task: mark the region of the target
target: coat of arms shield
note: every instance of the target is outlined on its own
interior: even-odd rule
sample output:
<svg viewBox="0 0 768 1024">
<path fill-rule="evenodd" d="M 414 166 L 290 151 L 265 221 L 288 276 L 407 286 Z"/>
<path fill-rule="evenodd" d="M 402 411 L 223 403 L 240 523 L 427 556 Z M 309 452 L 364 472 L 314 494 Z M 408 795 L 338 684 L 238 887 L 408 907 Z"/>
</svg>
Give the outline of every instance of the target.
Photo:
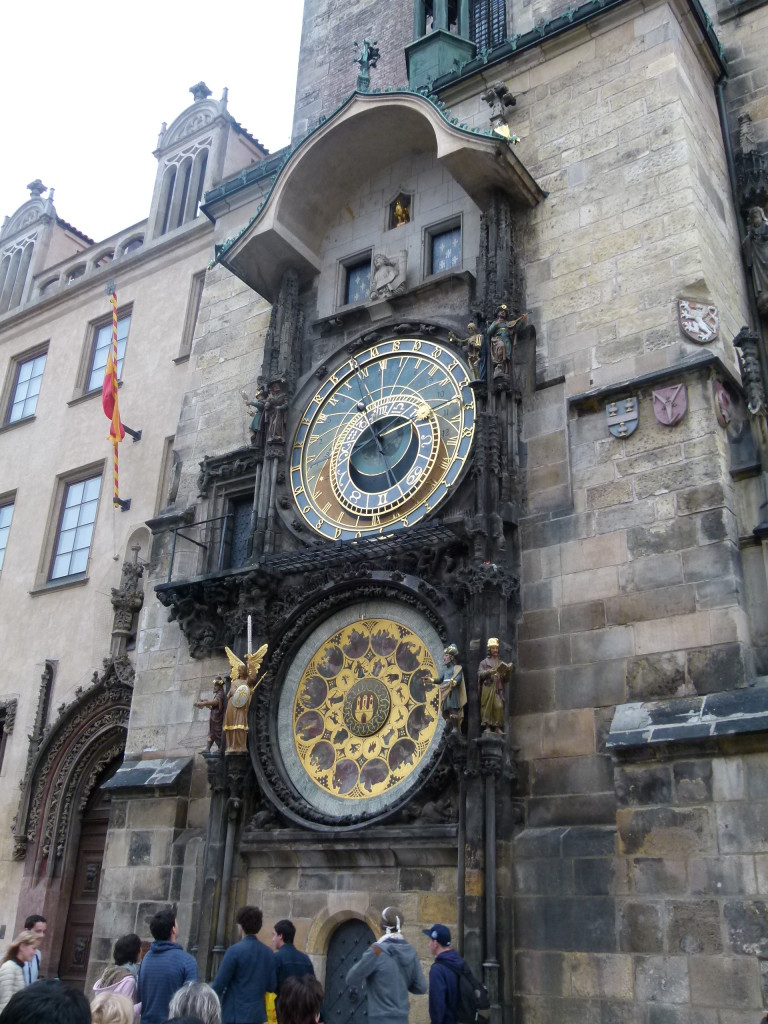
<svg viewBox="0 0 768 1024">
<path fill-rule="evenodd" d="M 720 322 L 718 310 L 716 306 L 690 300 L 682 299 L 678 301 L 679 322 L 684 335 L 692 341 L 701 344 L 706 344 L 714 340 L 718 336 Z"/>
<path fill-rule="evenodd" d="M 654 413 L 658 422 L 667 426 L 675 425 L 682 420 L 687 410 L 687 390 L 684 383 L 652 391 Z"/>
<path fill-rule="evenodd" d="M 638 425 L 638 401 L 634 396 L 614 401 L 609 401 L 606 405 L 606 417 L 609 431 L 614 437 L 625 438 L 631 435 L 636 429 Z"/>
</svg>

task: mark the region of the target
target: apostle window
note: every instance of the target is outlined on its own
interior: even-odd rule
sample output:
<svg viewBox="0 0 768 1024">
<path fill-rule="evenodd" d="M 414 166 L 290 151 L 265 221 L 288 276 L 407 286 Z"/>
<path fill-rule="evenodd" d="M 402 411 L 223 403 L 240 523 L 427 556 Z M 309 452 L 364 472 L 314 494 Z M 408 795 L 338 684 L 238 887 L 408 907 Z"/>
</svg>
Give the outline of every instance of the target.
<svg viewBox="0 0 768 1024">
<path fill-rule="evenodd" d="M 12 362 L 11 371 L 12 376 L 9 392 L 3 406 L 5 413 L 2 423 L 9 425 L 34 416 L 46 361 L 47 347 L 42 350 L 38 349 L 18 357 Z"/>
<path fill-rule="evenodd" d="M 427 276 L 461 269 L 462 265 L 462 252 L 461 229 L 460 223 L 450 223 L 445 225 L 431 228 L 427 232 L 427 242 L 426 249 L 428 264 L 425 269 Z"/>
<path fill-rule="evenodd" d="M 342 302 L 346 305 L 367 301 L 370 297 L 371 283 L 371 255 L 367 254 L 364 259 L 358 259 L 344 265 L 344 286 Z"/>
<path fill-rule="evenodd" d="M 85 575 L 96 517 L 101 481 L 101 474 L 65 483 L 63 499 L 49 578 L 53 582 L 70 577 Z"/>
<path fill-rule="evenodd" d="M 96 328 L 94 338 L 88 378 L 85 391 L 90 392 L 102 388 L 106 365 L 112 342 L 112 323 L 111 318 L 108 322 Z M 119 317 L 117 327 L 117 347 L 118 355 L 117 372 L 118 380 L 121 376 L 130 322 L 130 315 Z"/>
<path fill-rule="evenodd" d="M 14 500 L 6 500 L 0 504 L 0 570 L 2 570 L 4 560 L 14 507 Z"/>
</svg>

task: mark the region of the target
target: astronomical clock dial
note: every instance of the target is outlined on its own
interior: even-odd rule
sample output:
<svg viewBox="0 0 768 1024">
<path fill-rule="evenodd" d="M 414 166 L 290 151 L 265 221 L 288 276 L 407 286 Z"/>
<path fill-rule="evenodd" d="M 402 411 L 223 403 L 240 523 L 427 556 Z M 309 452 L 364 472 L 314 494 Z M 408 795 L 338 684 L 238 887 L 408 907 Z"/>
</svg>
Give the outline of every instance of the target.
<svg viewBox="0 0 768 1024">
<path fill-rule="evenodd" d="M 444 727 L 440 714 L 439 687 L 431 681 L 438 673 L 432 647 L 440 644 L 431 626 L 413 611 L 393 604 L 361 618 L 348 611 L 336 614 L 326 625 L 317 628 L 303 647 L 290 672 L 280 701 L 278 734 L 283 761 L 294 784 L 310 804 L 332 816 L 359 812 L 362 805 L 375 814 L 409 790 L 432 755 Z"/>
<path fill-rule="evenodd" d="M 467 370 L 461 358 L 438 343 L 416 339 L 390 339 L 364 350 L 334 371 L 313 396 L 299 424 L 291 452 L 291 486 L 302 515 L 312 529 L 331 539 L 350 539 L 413 525 L 444 501 L 467 461 L 475 429 L 476 405 Z"/>
</svg>

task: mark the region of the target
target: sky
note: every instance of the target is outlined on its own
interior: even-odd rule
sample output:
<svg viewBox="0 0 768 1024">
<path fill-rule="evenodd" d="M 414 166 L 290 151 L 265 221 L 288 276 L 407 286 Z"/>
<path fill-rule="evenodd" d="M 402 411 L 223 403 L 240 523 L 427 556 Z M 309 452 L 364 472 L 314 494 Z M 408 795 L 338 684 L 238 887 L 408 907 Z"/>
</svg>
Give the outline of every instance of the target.
<svg viewBox="0 0 768 1024">
<path fill-rule="evenodd" d="M 228 86 L 228 111 L 272 153 L 290 142 L 303 0 L 233 0 L 220 6 L 207 0 L 115 0 L 74 0 L 73 4 L 38 0 L 30 8 L 16 0 L 8 0 L 2 14 L 5 139 L 0 167 L 0 222 L 30 198 L 25 185 L 37 178 L 55 189 L 54 202 L 58 215 L 98 242 L 148 216 L 157 163 L 153 155 L 162 121 L 170 124 L 193 100 L 188 88 L 203 79 L 217 101 Z"/>
</svg>

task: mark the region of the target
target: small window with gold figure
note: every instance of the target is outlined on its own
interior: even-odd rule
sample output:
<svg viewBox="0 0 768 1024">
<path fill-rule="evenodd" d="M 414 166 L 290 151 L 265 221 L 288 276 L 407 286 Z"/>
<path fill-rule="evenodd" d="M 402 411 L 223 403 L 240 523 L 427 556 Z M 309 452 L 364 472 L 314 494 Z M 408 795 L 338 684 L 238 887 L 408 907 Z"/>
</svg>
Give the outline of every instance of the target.
<svg viewBox="0 0 768 1024">
<path fill-rule="evenodd" d="M 392 229 L 401 227 L 410 222 L 411 216 L 412 196 L 402 191 L 393 201 L 390 205 L 389 218 L 389 228 Z"/>
</svg>

